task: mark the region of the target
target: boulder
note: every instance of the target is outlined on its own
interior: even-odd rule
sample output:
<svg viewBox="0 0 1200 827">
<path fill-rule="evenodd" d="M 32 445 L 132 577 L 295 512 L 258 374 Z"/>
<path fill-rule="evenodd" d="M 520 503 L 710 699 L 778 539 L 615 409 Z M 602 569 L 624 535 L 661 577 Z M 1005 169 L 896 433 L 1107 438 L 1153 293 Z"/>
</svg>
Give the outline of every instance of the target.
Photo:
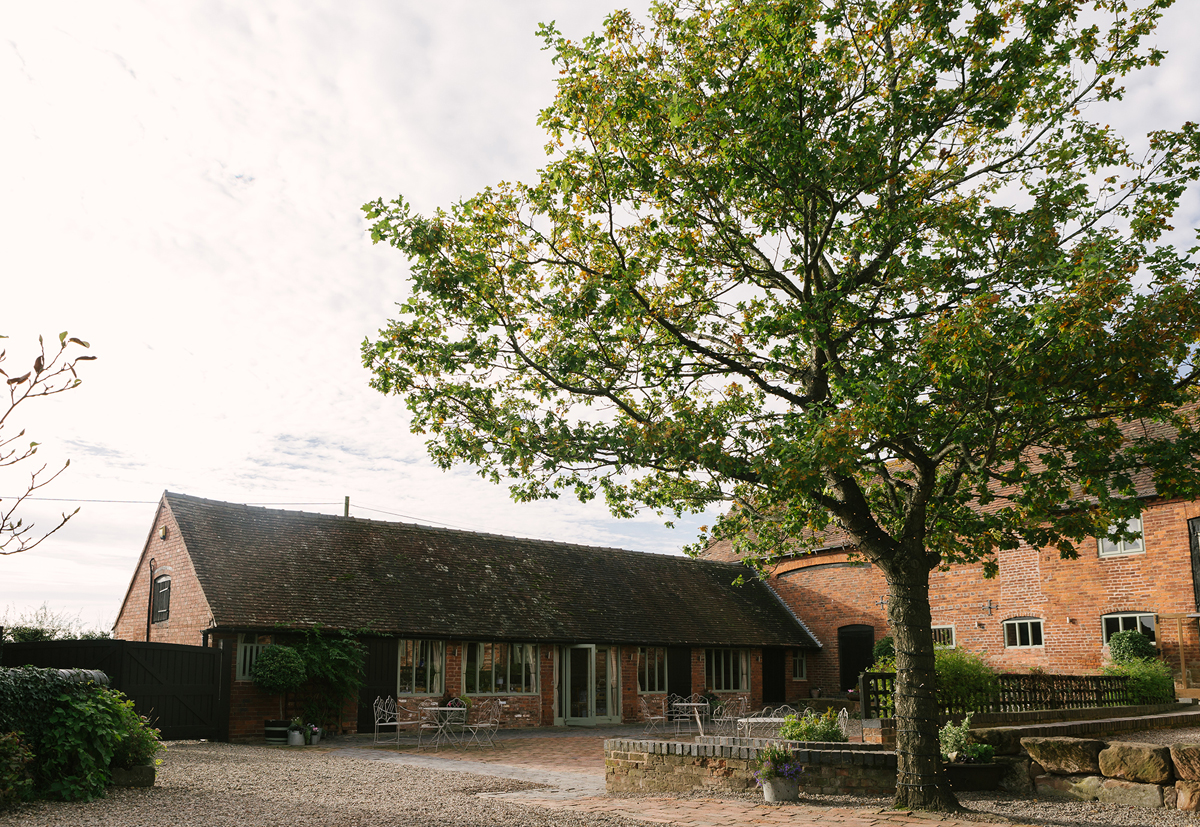
<svg viewBox="0 0 1200 827">
<path fill-rule="evenodd" d="M 1051 799 L 1090 801 L 1098 799 L 1105 779 L 1097 775 L 1060 775 L 1047 774 L 1036 777 L 1033 781 L 1035 795 L 1042 798 Z"/>
<path fill-rule="evenodd" d="M 1109 745 L 1102 740 L 1065 737 L 1023 737 L 1020 742 L 1032 759 L 1040 764 L 1051 774 L 1064 775 L 1100 775 L 1098 756 L 1100 752 Z"/>
<path fill-rule="evenodd" d="M 1171 785 L 1162 787 L 1163 793 L 1163 804 L 1164 808 L 1173 810 L 1177 808 L 1178 794 L 1174 785 Z"/>
<path fill-rule="evenodd" d="M 1110 778 L 1104 780 L 1098 795 L 1098 800 L 1103 803 L 1111 803 L 1123 805 L 1150 808 L 1162 808 L 1164 805 L 1163 788 L 1156 784 L 1145 784 Z"/>
<path fill-rule="evenodd" d="M 1100 752 L 1098 757 L 1100 772 L 1106 777 L 1147 784 L 1159 785 L 1172 783 L 1174 779 L 1169 747 L 1148 743 L 1122 742 L 1114 742 Z"/>
<path fill-rule="evenodd" d="M 1190 811 L 1200 811 L 1200 781 L 1182 780 L 1177 780 L 1175 786 L 1177 797 L 1177 801 L 1176 805 L 1178 809 Z"/>
<path fill-rule="evenodd" d="M 1170 746 L 1169 750 L 1176 775 L 1179 779 L 1193 781 L 1200 781 L 1200 743 L 1177 743 Z"/>
</svg>

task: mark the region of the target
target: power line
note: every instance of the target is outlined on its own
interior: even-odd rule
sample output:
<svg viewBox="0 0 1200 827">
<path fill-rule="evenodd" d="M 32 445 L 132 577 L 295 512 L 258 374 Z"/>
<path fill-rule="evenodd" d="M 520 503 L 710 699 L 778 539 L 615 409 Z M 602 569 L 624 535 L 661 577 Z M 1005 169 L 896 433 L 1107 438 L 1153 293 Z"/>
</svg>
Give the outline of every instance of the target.
<svg viewBox="0 0 1200 827">
<path fill-rule="evenodd" d="M 424 523 L 431 523 L 468 531 L 486 531 L 477 527 L 469 527 L 426 518 L 398 513 L 356 504 L 352 500 L 350 506 L 353 509 L 360 509 L 416 521 Z"/>
<path fill-rule="evenodd" d="M 40 501 L 63 502 L 90 503 L 128 504 L 156 504 L 160 501 L 109 500 L 95 499 L 29 497 L 25 497 L 24 501 Z M 242 504 L 256 506 L 266 506 L 270 505 L 281 506 L 334 506 L 343 504 L 339 502 L 248 502 Z M 16 499 L 16 497 L 0 497 L 0 499 Z"/>
</svg>

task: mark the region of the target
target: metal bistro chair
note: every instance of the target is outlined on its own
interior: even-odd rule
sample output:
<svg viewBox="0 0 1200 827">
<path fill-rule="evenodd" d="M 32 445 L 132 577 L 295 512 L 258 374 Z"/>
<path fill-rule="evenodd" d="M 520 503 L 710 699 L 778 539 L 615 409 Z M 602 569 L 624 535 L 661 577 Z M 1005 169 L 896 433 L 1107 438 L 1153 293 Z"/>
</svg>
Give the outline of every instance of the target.
<svg viewBox="0 0 1200 827">
<path fill-rule="evenodd" d="M 432 697 L 421 701 L 418 708 L 417 742 L 418 750 L 428 743 L 432 743 L 436 749 L 440 744 L 444 723 L 439 718 L 439 713 L 437 709 L 438 701 Z"/>
<path fill-rule="evenodd" d="M 664 726 L 667 721 L 667 716 L 660 705 L 666 701 L 665 695 L 661 700 L 655 698 L 655 706 L 659 706 L 657 710 L 652 709 L 650 703 L 645 696 L 639 696 L 639 708 L 644 724 L 643 734 L 650 734 L 656 731 L 660 734 L 664 734 Z"/>
<path fill-rule="evenodd" d="M 500 725 L 500 711 L 499 700 L 495 698 L 489 698 L 476 702 L 471 708 L 467 723 L 463 725 L 463 735 L 464 747 L 473 745 L 481 747 L 485 745 L 495 749 L 494 739 Z"/>
<path fill-rule="evenodd" d="M 373 704 L 375 730 L 373 744 L 399 744 L 399 723 L 397 718 L 396 701 L 390 696 L 385 698 L 377 696 Z M 389 737 L 385 736 L 388 728 L 392 729 L 393 735 Z"/>
<path fill-rule="evenodd" d="M 712 710 L 711 719 L 715 735 L 737 735 L 738 719 L 745 717 L 748 700 L 743 696 L 735 696 L 725 701 Z"/>
</svg>

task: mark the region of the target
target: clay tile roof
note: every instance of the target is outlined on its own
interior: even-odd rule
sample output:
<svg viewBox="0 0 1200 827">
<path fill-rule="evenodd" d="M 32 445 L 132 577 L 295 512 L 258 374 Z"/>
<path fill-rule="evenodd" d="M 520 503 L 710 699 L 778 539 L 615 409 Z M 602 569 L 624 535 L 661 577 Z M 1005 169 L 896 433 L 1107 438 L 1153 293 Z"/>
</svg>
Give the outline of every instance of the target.
<svg viewBox="0 0 1200 827">
<path fill-rule="evenodd" d="M 820 646 L 771 591 L 740 566 L 665 555 L 577 545 L 232 504 L 166 492 L 163 497 L 178 526 L 219 628 L 255 630 L 313 625 L 416 637 L 477 638 L 547 642 L 603 642 L 625 644 L 715 646 Z M 730 585 L 739 573 L 747 575 L 745 586 Z"/>
</svg>

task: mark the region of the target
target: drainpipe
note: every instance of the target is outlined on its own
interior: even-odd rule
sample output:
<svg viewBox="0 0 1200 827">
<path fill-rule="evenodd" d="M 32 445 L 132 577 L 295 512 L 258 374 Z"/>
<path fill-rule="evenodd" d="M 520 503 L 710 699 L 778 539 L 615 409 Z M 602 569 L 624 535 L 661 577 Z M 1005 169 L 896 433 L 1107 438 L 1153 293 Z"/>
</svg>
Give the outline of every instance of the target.
<svg viewBox="0 0 1200 827">
<path fill-rule="evenodd" d="M 150 558 L 149 565 L 148 604 L 146 627 L 146 633 L 145 638 L 146 642 L 150 642 L 151 634 L 151 626 L 153 614 L 154 591 L 153 593 L 154 584 L 155 558 Z"/>
</svg>

